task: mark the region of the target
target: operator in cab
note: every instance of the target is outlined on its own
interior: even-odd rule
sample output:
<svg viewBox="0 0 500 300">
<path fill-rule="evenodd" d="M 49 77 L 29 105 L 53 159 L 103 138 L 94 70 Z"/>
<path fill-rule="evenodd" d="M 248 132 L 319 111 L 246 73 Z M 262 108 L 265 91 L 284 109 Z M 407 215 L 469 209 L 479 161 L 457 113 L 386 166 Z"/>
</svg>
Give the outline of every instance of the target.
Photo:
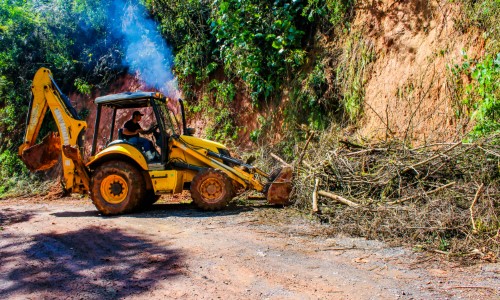
<svg viewBox="0 0 500 300">
<path fill-rule="evenodd" d="M 140 137 L 139 133 L 143 134 L 147 134 L 151 133 L 150 130 L 143 130 L 139 123 L 141 121 L 143 114 L 139 111 L 134 111 L 131 119 L 127 121 L 124 125 L 122 133 L 125 140 L 142 148 L 145 153 L 146 157 L 148 161 L 152 161 L 160 157 L 155 150 L 153 143 L 149 140 L 145 138 Z"/>
</svg>

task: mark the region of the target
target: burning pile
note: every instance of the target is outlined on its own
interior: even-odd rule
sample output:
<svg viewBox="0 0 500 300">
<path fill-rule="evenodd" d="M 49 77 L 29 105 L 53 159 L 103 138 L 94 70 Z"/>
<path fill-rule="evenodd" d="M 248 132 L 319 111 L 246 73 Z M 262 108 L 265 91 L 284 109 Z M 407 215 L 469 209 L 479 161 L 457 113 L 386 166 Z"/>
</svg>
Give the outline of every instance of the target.
<svg viewBox="0 0 500 300">
<path fill-rule="evenodd" d="M 297 169 L 295 191 L 298 206 L 307 208 L 312 206 L 322 220 L 332 224 L 335 231 L 371 238 L 408 243 L 419 249 L 427 249 L 451 255 L 463 255 L 476 256 L 485 259 L 495 259 L 500 253 L 500 135 L 495 135 L 483 140 L 472 143 L 444 143 L 428 145 L 410 149 L 402 143 L 393 142 L 367 146 L 360 146 L 325 134 L 320 139 L 318 148 L 310 147 L 303 161 Z"/>
</svg>

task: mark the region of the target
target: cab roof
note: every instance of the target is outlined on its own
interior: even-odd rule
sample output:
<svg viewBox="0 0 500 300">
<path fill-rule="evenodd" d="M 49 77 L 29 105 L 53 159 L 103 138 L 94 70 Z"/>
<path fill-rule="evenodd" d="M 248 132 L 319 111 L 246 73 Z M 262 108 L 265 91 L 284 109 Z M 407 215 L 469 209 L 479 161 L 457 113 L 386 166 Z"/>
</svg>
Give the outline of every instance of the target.
<svg viewBox="0 0 500 300">
<path fill-rule="evenodd" d="M 153 92 L 147 92 L 140 91 L 136 92 L 127 92 L 102 96 L 95 99 L 95 104 L 102 105 L 107 107 L 116 108 L 137 108 L 150 106 L 150 102 L 151 98 L 155 98 L 159 99 L 164 97 L 161 93 Z"/>
</svg>

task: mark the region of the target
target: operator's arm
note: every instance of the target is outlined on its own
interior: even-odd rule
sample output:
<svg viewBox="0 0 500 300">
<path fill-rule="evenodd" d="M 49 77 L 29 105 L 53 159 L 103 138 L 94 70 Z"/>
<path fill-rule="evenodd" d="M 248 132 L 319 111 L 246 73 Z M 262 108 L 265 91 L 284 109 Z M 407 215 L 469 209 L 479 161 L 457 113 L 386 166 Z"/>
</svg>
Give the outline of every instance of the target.
<svg viewBox="0 0 500 300">
<path fill-rule="evenodd" d="M 124 134 L 130 136 L 135 136 L 139 134 L 139 133 L 143 133 L 145 132 L 138 123 L 135 123 L 130 120 L 124 124 L 123 133 Z"/>
<path fill-rule="evenodd" d="M 136 131 L 131 131 L 126 128 L 123 129 L 123 134 L 128 135 L 135 135 L 140 133 L 144 133 L 144 130 L 140 129 L 134 130 Z"/>
</svg>

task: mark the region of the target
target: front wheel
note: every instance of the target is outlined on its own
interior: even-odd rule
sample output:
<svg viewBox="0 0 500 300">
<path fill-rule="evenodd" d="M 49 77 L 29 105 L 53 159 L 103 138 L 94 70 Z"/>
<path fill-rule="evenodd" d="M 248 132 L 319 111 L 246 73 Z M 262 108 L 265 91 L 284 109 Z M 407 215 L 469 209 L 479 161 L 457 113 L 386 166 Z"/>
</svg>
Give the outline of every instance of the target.
<svg viewBox="0 0 500 300">
<path fill-rule="evenodd" d="M 195 204 L 200 208 L 206 210 L 219 210 L 225 207 L 233 197 L 234 195 L 233 187 L 228 177 L 220 171 L 210 168 L 200 172 L 196 175 L 191 183 L 191 195 Z"/>
<path fill-rule="evenodd" d="M 91 181 L 91 199 L 98 210 L 105 215 L 115 215 L 130 212 L 138 206 L 144 196 L 145 190 L 145 184 L 141 172 L 134 166 L 126 162 L 120 161 L 110 161 L 103 164 L 96 169 Z"/>
</svg>

